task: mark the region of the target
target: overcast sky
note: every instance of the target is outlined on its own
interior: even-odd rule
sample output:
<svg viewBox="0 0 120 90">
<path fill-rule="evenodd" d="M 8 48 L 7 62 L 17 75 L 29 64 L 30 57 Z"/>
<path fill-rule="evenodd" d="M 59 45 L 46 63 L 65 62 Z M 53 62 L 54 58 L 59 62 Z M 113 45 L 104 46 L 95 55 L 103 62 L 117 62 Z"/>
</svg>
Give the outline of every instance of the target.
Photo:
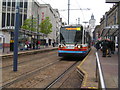
<svg viewBox="0 0 120 90">
<path fill-rule="evenodd" d="M 92 14 L 93 14 L 96 20 L 96 25 L 99 24 L 100 20 L 105 13 L 107 11 L 114 5 L 110 3 L 105 3 L 106 0 L 70 0 L 70 9 L 78 9 L 80 8 L 84 10 L 71 10 L 70 13 L 70 24 L 76 24 L 78 19 L 79 18 L 80 18 L 80 22 L 82 25 L 84 21 L 89 22 L 90 19 Z M 36 0 L 42 4 L 49 4 L 53 7 L 52 8 L 60 10 L 59 12 L 60 12 L 60 15 L 63 19 L 63 21 L 68 22 L 67 20 L 68 18 L 68 10 L 67 12 L 68 6 L 68 0 Z M 88 8 L 91 10 L 86 10 Z M 65 11 L 61 11 L 62 10 L 67 10 Z"/>
</svg>

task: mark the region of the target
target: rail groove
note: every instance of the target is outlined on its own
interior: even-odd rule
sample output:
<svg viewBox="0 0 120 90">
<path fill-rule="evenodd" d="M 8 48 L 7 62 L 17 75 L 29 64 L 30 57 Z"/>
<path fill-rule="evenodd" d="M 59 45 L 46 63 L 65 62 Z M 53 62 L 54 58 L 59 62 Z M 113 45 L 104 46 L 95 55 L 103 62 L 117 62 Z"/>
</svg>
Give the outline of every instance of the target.
<svg viewBox="0 0 120 90">
<path fill-rule="evenodd" d="M 48 85 L 44 88 L 44 90 L 48 90 L 50 88 L 57 82 L 68 72 L 78 63 L 78 61 L 73 64 L 66 70 L 59 76 Z"/>
<path fill-rule="evenodd" d="M 27 72 L 27 74 L 23 74 L 18 78 L 16 78 L 7 83 L 6 82 L 3 86 L 2 84 L 2 88 L 8 87 L 8 86 L 12 85 L 12 84 L 22 80 L 28 77 L 29 76 L 30 76 L 40 71 L 41 70 L 42 70 L 53 65 L 54 64 L 59 62 L 59 60 L 56 61 L 51 63 L 50 63 L 42 67 L 38 68 L 31 72 Z"/>
</svg>

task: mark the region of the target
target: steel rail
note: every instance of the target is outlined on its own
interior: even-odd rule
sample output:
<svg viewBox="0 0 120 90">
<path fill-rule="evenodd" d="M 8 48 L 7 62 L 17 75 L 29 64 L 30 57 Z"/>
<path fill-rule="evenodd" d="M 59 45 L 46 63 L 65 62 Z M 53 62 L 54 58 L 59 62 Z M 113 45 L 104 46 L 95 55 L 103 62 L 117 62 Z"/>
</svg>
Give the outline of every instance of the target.
<svg viewBox="0 0 120 90">
<path fill-rule="evenodd" d="M 32 59 L 24 61 L 19 62 L 18 64 L 23 64 L 29 62 L 37 61 L 45 57 L 45 55 L 41 57 L 37 57 L 33 59 L 35 60 Z M 13 66 L 12 64 L 2 67 L 0 67 L 0 69 L 5 69 L 9 68 Z M 55 54 L 51 55 L 52 56 Z"/>
<path fill-rule="evenodd" d="M 13 84 L 14 83 L 15 83 L 27 78 L 27 77 L 35 74 L 41 70 L 42 70 L 53 65 L 54 64 L 59 62 L 61 60 L 56 60 L 58 61 L 55 61 L 43 66 L 43 67 L 38 68 L 30 72 L 27 72 L 27 74 L 23 74 L 18 78 L 16 78 L 7 83 L 6 82 L 3 86 L 2 84 L 2 88 L 5 88 Z"/>
<path fill-rule="evenodd" d="M 48 85 L 44 88 L 44 90 L 48 90 L 50 88 L 57 82 L 69 71 L 71 70 L 69 69 L 71 69 L 80 61 L 77 61 L 73 64 L 66 70 L 59 76 L 55 79 Z"/>
<path fill-rule="evenodd" d="M 106 87 L 104 78 L 101 65 L 98 55 L 97 51 L 96 54 L 96 63 L 97 67 L 96 68 L 98 67 L 99 77 L 100 79 L 100 83 L 102 90 L 106 90 Z M 96 73 L 97 73 L 97 72 L 96 71 Z"/>
</svg>

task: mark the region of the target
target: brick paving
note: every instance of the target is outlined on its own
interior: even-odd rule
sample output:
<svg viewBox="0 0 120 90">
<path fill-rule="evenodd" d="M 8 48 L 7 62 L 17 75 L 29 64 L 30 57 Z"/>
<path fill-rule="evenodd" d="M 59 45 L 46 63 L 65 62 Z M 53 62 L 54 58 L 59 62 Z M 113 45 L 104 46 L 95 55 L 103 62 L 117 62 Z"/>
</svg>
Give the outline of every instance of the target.
<svg viewBox="0 0 120 90">
<path fill-rule="evenodd" d="M 90 52 L 87 56 L 78 67 L 80 70 L 83 70 L 81 71 L 85 74 L 83 84 L 82 82 L 82 87 L 80 88 L 93 88 L 91 89 L 96 88 L 94 89 L 98 88 L 98 82 L 97 84 L 95 75 L 96 67 L 96 63 L 95 50 L 96 52 L 95 48 L 92 48 Z"/>
<path fill-rule="evenodd" d="M 100 51 L 98 51 L 100 61 L 103 71 L 104 78 L 105 80 L 106 88 L 118 88 L 118 56 L 117 52 L 119 51 L 116 50 L 115 54 L 112 54 L 111 57 L 102 57 L 102 52 Z"/>
<path fill-rule="evenodd" d="M 105 82 L 106 88 L 118 88 L 118 56 L 117 51 L 118 53 L 117 49 L 114 55 L 113 53 L 111 57 L 102 57 L 102 51 L 98 51 L 98 53 L 102 69 L 104 78 L 105 78 Z M 82 62 L 78 67 L 79 70 L 81 70 L 85 73 L 85 77 L 83 82 L 82 84 L 82 88 L 92 88 L 97 89 L 98 87 L 98 83 L 96 82 L 96 78 L 95 74 L 96 70 L 96 58 L 95 54 L 96 50 L 93 46 L 91 51 L 88 55 Z"/>
</svg>

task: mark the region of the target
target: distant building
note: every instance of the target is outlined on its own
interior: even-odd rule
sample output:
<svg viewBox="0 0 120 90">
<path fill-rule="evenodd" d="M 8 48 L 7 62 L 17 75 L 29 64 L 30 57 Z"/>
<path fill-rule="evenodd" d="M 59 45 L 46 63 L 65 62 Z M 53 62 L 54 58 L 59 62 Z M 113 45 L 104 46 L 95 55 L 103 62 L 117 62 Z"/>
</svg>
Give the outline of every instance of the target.
<svg viewBox="0 0 120 90">
<path fill-rule="evenodd" d="M 92 13 L 91 18 L 89 21 L 89 29 L 90 35 L 93 39 L 93 32 L 95 28 L 95 23 L 96 21 L 93 14 Z"/>
<path fill-rule="evenodd" d="M 99 39 L 100 37 L 100 25 L 96 25 L 96 26 L 93 32 L 93 40 L 95 41 Z"/>
<path fill-rule="evenodd" d="M 49 17 L 53 26 L 52 27 L 52 33 L 47 36 L 49 37 L 47 37 L 49 41 L 49 45 L 51 45 L 52 40 L 54 39 L 56 43 L 57 42 L 58 44 L 59 40 L 59 32 L 61 25 L 60 19 L 60 15 L 58 11 L 58 9 L 54 9 L 49 5 L 51 4 L 40 4 L 40 12 L 41 14 L 40 15 L 41 21 L 45 19 L 45 17 Z"/>
</svg>

